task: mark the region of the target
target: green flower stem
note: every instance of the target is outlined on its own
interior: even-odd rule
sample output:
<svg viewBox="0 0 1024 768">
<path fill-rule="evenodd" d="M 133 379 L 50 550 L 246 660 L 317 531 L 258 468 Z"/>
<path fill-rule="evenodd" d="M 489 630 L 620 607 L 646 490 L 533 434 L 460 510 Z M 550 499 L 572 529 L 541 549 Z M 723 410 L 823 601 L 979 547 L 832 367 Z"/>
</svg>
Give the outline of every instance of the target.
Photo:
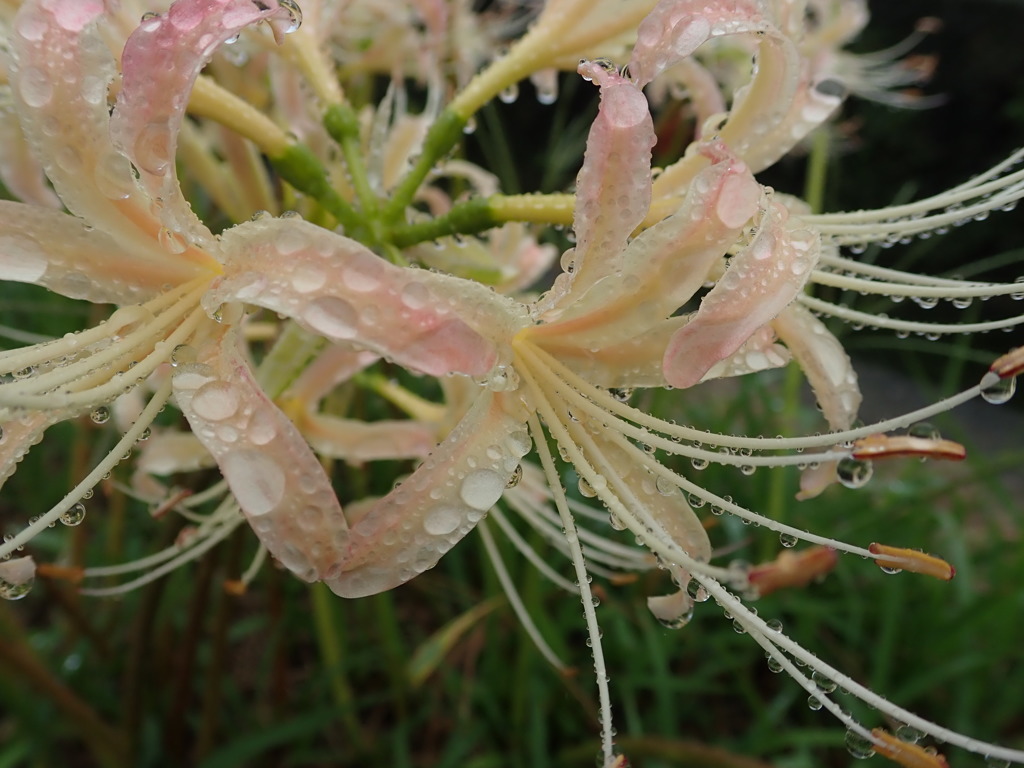
<svg viewBox="0 0 1024 768">
<path fill-rule="evenodd" d="M 456 205 L 446 214 L 439 217 L 397 227 L 391 231 L 389 241 L 400 248 L 454 234 L 474 234 L 497 226 L 501 221 L 492 215 L 489 199 L 477 198 Z"/>
<path fill-rule="evenodd" d="M 432 219 L 396 227 L 390 233 L 389 241 L 400 248 L 454 234 L 475 234 L 508 222 L 516 221 L 554 225 L 572 225 L 574 196 L 565 194 L 527 194 L 510 196 L 494 195 L 488 198 L 477 198 L 456 205 L 445 215 Z"/>
<path fill-rule="evenodd" d="M 448 107 L 438 117 L 427 132 L 421 153 L 408 173 L 398 183 L 384 211 L 385 222 L 396 223 L 401 221 L 404 212 L 411 202 L 416 192 L 440 159 L 447 155 L 461 139 L 468 119 Z"/>
<path fill-rule="evenodd" d="M 324 117 L 324 125 L 329 134 L 339 145 L 349 173 L 351 182 L 363 210 L 371 220 L 378 207 L 378 200 L 370 186 L 369 180 L 363 160 L 360 139 L 360 127 L 357 115 L 350 105 L 343 103 L 330 105 Z"/>
<path fill-rule="evenodd" d="M 271 158 L 272 165 L 282 178 L 299 191 L 317 200 L 342 226 L 348 236 L 358 239 L 368 236 L 364 219 L 337 192 L 330 183 L 325 169 L 310 149 L 302 144 L 292 144 L 281 154 Z"/>
<path fill-rule="evenodd" d="M 355 700 L 352 687 L 345 673 L 344 656 L 344 639 L 338 629 L 340 623 L 335 621 L 334 608 L 340 604 L 323 581 L 310 585 L 314 623 L 316 632 L 317 642 L 332 695 L 351 743 L 357 752 L 362 752 L 365 747 L 360 726 L 356 717 Z"/>
</svg>

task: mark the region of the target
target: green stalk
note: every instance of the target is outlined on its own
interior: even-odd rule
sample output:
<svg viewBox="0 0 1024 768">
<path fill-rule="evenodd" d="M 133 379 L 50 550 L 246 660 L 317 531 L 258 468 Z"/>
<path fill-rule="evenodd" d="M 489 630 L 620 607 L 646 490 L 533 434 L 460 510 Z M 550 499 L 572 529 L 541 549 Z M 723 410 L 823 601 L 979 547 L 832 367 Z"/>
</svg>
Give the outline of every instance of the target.
<svg viewBox="0 0 1024 768">
<path fill-rule="evenodd" d="M 363 211 L 372 219 L 377 210 L 378 200 L 370 186 L 369 180 L 363 160 L 360 142 L 360 128 L 358 117 L 352 107 L 347 104 L 333 104 L 328 109 L 324 117 L 324 125 L 330 136 L 338 143 L 345 161 L 352 185 Z"/>
<path fill-rule="evenodd" d="M 344 639 L 338 631 L 339 623 L 335 621 L 334 606 L 340 604 L 323 582 L 317 582 L 310 586 L 314 622 L 318 646 L 331 693 L 350 741 L 357 752 L 363 752 L 365 747 L 360 726 L 356 717 L 355 698 L 343 663 L 344 649 Z"/>
</svg>

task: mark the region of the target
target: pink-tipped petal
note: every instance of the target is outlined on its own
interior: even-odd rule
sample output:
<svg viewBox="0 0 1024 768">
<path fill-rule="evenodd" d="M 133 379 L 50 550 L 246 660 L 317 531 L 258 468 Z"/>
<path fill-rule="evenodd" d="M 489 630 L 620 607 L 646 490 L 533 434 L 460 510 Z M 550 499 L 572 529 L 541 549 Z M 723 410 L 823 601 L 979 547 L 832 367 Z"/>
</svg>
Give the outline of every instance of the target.
<svg viewBox="0 0 1024 768">
<path fill-rule="evenodd" d="M 517 304 L 472 281 L 391 265 L 358 243 L 301 220 L 264 218 L 237 226 L 222 235 L 225 273 L 203 300 L 209 310 L 226 301 L 241 301 L 262 306 L 295 319 L 305 328 L 329 339 L 367 348 L 406 367 L 434 375 L 457 373 L 481 376 L 491 370 L 497 360 L 499 340 L 506 339 L 525 323 Z"/>
<path fill-rule="evenodd" d="M 164 476 L 184 472 L 191 472 L 216 466 L 216 461 L 196 435 L 190 432 L 168 431 L 156 432 L 142 445 L 137 464 L 138 469 L 153 475 Z"/>
<path fill-rule="evenodd" d="M 760 9 L 754 0 L 661 0 L 640 25 L 637 32 L 637 39 L 629 66 L 630 74 L 641 88 L 665 70 L 692 54 L 696 49 L 713 36 L 761 31 L 767 26 Z"/>
<path fill-rule="evenodd" d="M 607 264 L 607 272 L 583 293 L 573 291 L 576 299 L 557 321 L 534 329 L 537 337 L 546 341 L 557 339 L 572 347 L 598 350 L 637 339 L 685 304 L 708 279 L 709 271 L 735 242 L 745 224 L 757 213 L 761 189 L 746 165 L 718 142 L 703 146 L 702 152 L 715 163 L 699 174 L 678 211 L 642 233 L 619 253 L 603 256 L 601 261 Z"/>
<path fill-rule="evenodd" d="M 856 373 L 842 345 L 820 320 L 804 307 L 794 302 L 781 312 L 772 324 L 775 331 L 786 345 L 801 368 L 831 429 L 836 430 L 849 429 L 855 421 L 862 398 Z"/>
<path fill-rule="evenodd" d="M 295 400 L 311 404 L 319 401 L 338 385 L 348 380 L 354 375 L 376 362 L 380 358 L 376 354 L 355 348 L 348 344 L 333 344 L 321 351 L 315 360 L 304 369 L 281 397 L 282 401 Z"/>
<path fill-rule="evenodd" d="M 601 63 L 585 61 L 579 67 L 580 73 L 597 83 L 601 89 L 599 113 L 590 130 L 583 166 L 578 176 L 574 224 L 577 246 L 563 256 L 564 273 L 557 278 L 552 289 L 539 303 L 537 311 L 554 319 L 598 280 L 614 272 L 618 258 L 632 233 L 647 214 L 651 198 L 650 160 L 655 136 L 646 98 L 637 87 Z"/>
<path fill-rule="evenodd" d="M 743 251 L 733 257 L 725 273 L 703 300 L 696 315 L 672 337 L 664 356 L 665 378 L 672 385 L 683 389 L 699 382 L 717 362 L 733 354 L 760 328 L 772 320 L 793 301 L 808 279 L 820 253 L 820 240 L 816 234 L 800 227 L 799 222 L 789 219 L 786 209 L 779 203 L 770 202 L 766 207 L 755 238 Z"/>
<path fill-rule="evenodd" d="M 361 597 L 390 589 L 433 567 L 444 553 L 464 537 L 500 498 L 524 455 L 530 450 L 531 442 L 525 427 L 526 416 L 515 396 L 485 393 L 450 435 L 414 473 L 389 494 L 370 505 L 351 529 L 351 555 L 323 578 L 332 591 L 344 597 Z"/>
<path fill-rule="evenodd" d="M 0 488 L 15 471 L 17 465 L 34 445 L 40 442 L 46 429 L 55 424 L 74 415 L 64 410 L 28 412 L 17 416 L 4 409 L 0 414 Z"/>
<path fill-rule="evenodd" d="M 438 432 L 436 426 L 408 420 L 388 420 L 369 423 L 354 419 L 346 419 L 320 414 L 307 414 L 302 417 L 301 429 L 304 436 L 319 455 L 358 464 L 370 461 L 385 460 L 419 459 L 429 454 L 437 444 Z"/>
<path fill-rule="evenodd" d="M 161 291 L 167 284 L 180 284 L 200 275 L 198 268 L 188 262 L 178 262 L 139 250 L 87 225 L 80 219 L 58 211 L 0 200 L 0 275 L 5 280 L 35 284 L 69 297 L 100 303 L 130 304 L 145 301 Z"/>
<path fill-rule="evenodd" d="M 239 347 L 236 332 L 231 331 L 199 347 L 196 362 L 179 365 L 174 371 L 172 381 L 175 398 L 197 437 L 216 460 L 249 523 L 269 552 L 295 575 L 307 581 L 318 580 L 346 556 L 350 545 L 348 525 L 329 481 L 318 460 L 297 429 L 259 388 Z"/>
<path fill-rule="evenodd" d="M 62 202 L 71 212 L 120 241 L 123 247 L 160 257 L 157 236 L 160 226 L 150 213 L 150 198 L 136 186 L 128 161 L 112 145 L 109 134 L 108 87 L 116 75 L 115 63 L 101 35 L 103 4 L 100 0 L 63 0 L 59 2 L 24 2 L 15 18 L 10 38 L 15 63 L 11 72 L 11 90 L 24 133 Z"/>
<path fill-rule="evenodd" d="M 22 130 L 16 114 L 9 106 L 0 110 L 0 182 L 19 200 L 32 205 L 57 209 L 62 207 L 61 201 L 47 183 L 45 173 L 42 166 L 32 154 L 29 143 Z"/>
<path fill-rule="evenodd" d="M 219 46 L 248 26 L 283 13 L 276 0 L 178 0 L 163 14 L 145 19 L 127 41 L 122 56 L 122 85 L 111 121 L 111 135 L 116 146 L 130 159 L 140 175 L 139 181 L 154 201 L 159 201 L 159 215 L 164 225 L 193 244 L 208 248 L 213 241 L 212 235 L 194 214 L 182 194 L 175 171 L 175 154 L 178 135 L 194 81 Z"/>
</svg>

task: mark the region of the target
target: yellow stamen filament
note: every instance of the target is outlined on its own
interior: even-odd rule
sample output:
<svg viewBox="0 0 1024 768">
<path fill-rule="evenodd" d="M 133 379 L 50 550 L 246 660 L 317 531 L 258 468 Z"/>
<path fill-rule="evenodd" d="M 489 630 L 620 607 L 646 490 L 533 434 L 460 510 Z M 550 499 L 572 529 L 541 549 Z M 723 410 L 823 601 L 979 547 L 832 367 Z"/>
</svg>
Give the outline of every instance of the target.
<svg viewBox="0 0 1024 768">
<path fill-rule="evenodd" d="M 751 568 L 748 575 L 749 583 L 761 597 L 781 589 L 791 587 L 805 587 L 811 582 L 825 575 L 834 568 L 838 560 L 838 555 L 835 548 L 823 546 L 814 546 L 798 552 L 782 551 L 774 561 L 760 564 Z"/>
<path fill-rule="evenodd" d="M 282 156 L 291 144 L 285 132 L 280 128 L 262 112 L 218 84 L 208 76 L 200 75 L 196 80 L 189 101 L 188 110 L 190 114 L 211 119 L 231 129 L 254 142 L 262 151 L 272 158 Z"/>
<path fill-rule="evenodd" d="M 948 763 L 943 755 L 929 750 L 918 745 L 902 741 L 881 728 L 874 728 L 871 732 L 872 736 L 875 741 L 874 746 L 875 752 L 907 768 L 949 768 Z"/>
<path fill-rule="evenodd" d="M 897 568 L 934 577 L 946 581 L 951 580 L 955 574 L 955 569 L 948 563 L 940 558 L 910 549 L 896 547 L 875 543 L 871 543 L 868 549 L 871 554 L 884 556 L 875 559 L 875 563 L 883 568 Z"/>
<path fill-rule="evenodd" d="M 877 434 L 855 441 L 851 455 L 857 459 L 874 459 L 916 456 L 924 458 L 959 461 L 966 457 L 966 449 L 960 444 L 950 440 L 923 438 L 906 435 L 889 436 Z"/>
<path fill-rule="evenodd" d="M 1017 375 L 1024 371 L 1024 347 L 1018 347 L 1003 355 L 993 362 L 989 370 L 996 374 L 1001 378 L 1009 378 Z"/>
</svg>

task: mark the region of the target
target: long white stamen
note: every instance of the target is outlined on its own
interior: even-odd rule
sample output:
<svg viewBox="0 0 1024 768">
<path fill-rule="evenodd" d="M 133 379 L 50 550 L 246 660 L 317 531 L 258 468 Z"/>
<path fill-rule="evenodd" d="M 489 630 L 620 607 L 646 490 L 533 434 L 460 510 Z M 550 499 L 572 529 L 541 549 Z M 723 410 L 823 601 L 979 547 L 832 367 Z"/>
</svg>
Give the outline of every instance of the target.
<svg viewBox="0 0 1024 768">
<path fill-rule="evenodd" d="M 482 538 L 485 548 L 499 581 L 514 612 L 533 643 L 544 658 L 554 667 L 563 673 L 568 668 L 558 657 L 545 640 L 533 621 L 521 598 L 498 550 L 486 520 L 482 520 L 476 528 Z"/>
<path fill-rule="evenodd" d="M 225 519 L 227 515 L 217 514 L 226 508 L 233 508 L 237 520 L 228 519 L 193 546 L 189 548 L 173 559 L 134 580 L 116 586 L 105 588 L 85 588 L 80 590 L 81 594 L 98 597 L 124 594 L 154 581 L 184 564 L 194 560 L 204 554 L 226 538 L 235 530 L 243 519 L 238 511 L 237 503 L 232 496 L 223 502 L 222 508 L 213 513 L 219 519 Z"/>
<path fill-rule="evenodd" d="M 986 283 L 955 281 L 956 285 L 940 286 L 929 286 L 871 280 L 816 269 L 813 280 L 816 284 L 840 289 L 887 296 L 936 298 L 945 299 L 989 297 L 1024 293 L 1024 285 L 1017 283 Z"/>
<path fill-rule="evenodd" d="M 737 598 L 715 580 L 699 575 L 694 576 L 717 602 L 745 627 L 753 635 L 752 629 L 762 636 L 770 637 L 772 643 L 812 669 L 818 671 L 847 692 L 886 715 L 937 739 L 954 745 L 971 752 L 992 758 L 1024 763 L 1024 751 L 1010 749 L 971 738 L 933 723 L 893 704 L 838 670 L 819 659 L 780 631 L 771 630 L 763 619 L 753 613 Z"/>
<path fill-rule="evenodd" d="M 565 495 L 543 432 L 536 415 L 531 414 L 528 422 L 543 469 L 565 529 L 565 539 L 570 546 L 571 558 L 578 582 L 583 610 L 594 663 L 600 710 L 602 752 L 605 766 L 610 766 L 614 760 L 611 705 L 607 674 L 601 639 L 601 631 L 598 624 L 587 572 L 576 531 L 576 526 L 565 499 Z"/>
<path fill-rule="evenodd" d="M 11 539 L 0 544 L 0 558 L 14 552 L 52 524 L 56 523 L 64 513 L 71 509 L 74 505 L 123 459 L 142 434 L 150 425 L 170 397 L 171 385 L 169 379 L 157 391 L 132 426 L 115 445 L 102 461 L 57 504 L 47 512 L 39 517 Z"/>
<path fill-rule="evenodd" d="M 978 333 L 1014 327 L 1024 323 L 1024 315 L 1020 315 L 993 321 L 970 323 L 932 323 L 903 320 L 855 310 L 806 295 L 800 295 L 798 301 L 813 311 L 833 316 L 849 322 L 875 328 L 881 328 L 910 333 L 931 334 L 959 334 Z M 1022 287 L 1018 286 L 1016 292 L 1021 292 Z"/>
<path fill-rule="evenodd" d="M 494 508 L 490 514 L 516 549 L 543 575 L 557 586 L 570 593 L 578 594 L 578 588 L 551 568 L 540 556 L 519 534 L 499 509 Z M 534 514 L 531 512 L 525 512 L 526 508 L 507 498 L 505 499 L 513 509 L 524 516 Z M 540 533 L 547 540 L 546 532 Z"/>
</svg>

